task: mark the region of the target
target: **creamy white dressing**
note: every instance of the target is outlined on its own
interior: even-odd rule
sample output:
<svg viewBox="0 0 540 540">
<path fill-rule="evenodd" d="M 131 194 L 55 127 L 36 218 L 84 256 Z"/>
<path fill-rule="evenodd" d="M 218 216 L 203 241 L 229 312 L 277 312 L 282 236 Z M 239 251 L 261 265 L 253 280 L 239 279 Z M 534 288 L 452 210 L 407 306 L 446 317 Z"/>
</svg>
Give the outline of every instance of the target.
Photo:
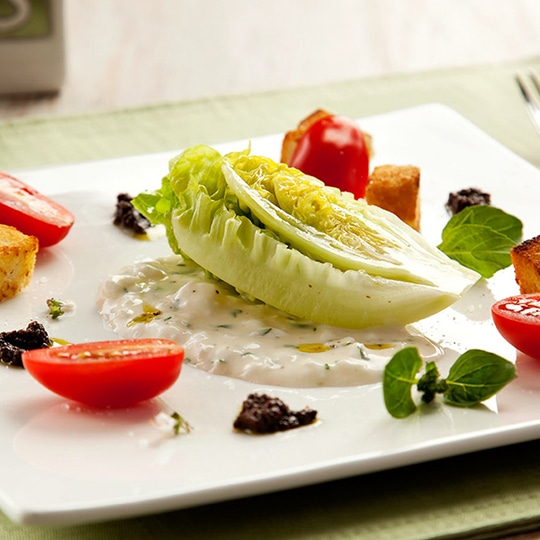
<svg viewBox="0 0 540 540">
<path fill-rule="evenodd" d="M 292 387 L 353 386 L 380 382 L 386 362 L 404 346 L 416 346 L 423 358 L 433 360 L 442 355 L 441 348 L 411 327 L 352 330 L 322 325 L 299 319 L 264 304 L 246 299 L 225 283 L 209 276 L 197 265 L 176 255 L 165 258 L 138 262 L 108 277 L 102 285 L 98 299 L 99 312 L 110 327 L 122 338 L 160 337 L 175 340 L 185 348 L 185 363 L 212 373 L 241 379 L 255 383 Z"/>
</svg>

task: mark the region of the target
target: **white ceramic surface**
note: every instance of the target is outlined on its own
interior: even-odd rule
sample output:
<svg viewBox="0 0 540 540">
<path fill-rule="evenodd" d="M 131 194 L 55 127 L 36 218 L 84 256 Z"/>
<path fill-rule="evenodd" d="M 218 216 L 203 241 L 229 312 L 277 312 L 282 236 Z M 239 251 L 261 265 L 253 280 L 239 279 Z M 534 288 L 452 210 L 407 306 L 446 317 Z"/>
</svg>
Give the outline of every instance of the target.
<svg viewBox="0 0 540 540">
<path fill-rule="evenodd" d="M 0 508 L 14 521 L 39 524 L 71 523 L 152 513 L 320 482 L 537 438 L 540 433 L 540 363 L 517 357 L 519 378 L 483 406 L 468 410 L 437 404 L 404 420 L 395 420 L 385 412 L 380 384 L 354 388 L 301 389 L 267 388 L 207 374 L 186 366 L 177 384 L 163 398 L 195 427 L 192 433 L 174 438 L 164 438 L 151 422 L 163 404 L 157 399 L 129 410 L 94 412 L 61 399 L 40 386 L 21 370 L 0 367 Z M 137 258 L 159 256 L 170 252 L 164 240 L 145 242 L 132 239 L 111 224 L 116 194 L 156 188 L 167 169 L 168 154 L 158 154 L 21 172 L 18 176 L 73 210 L 78 222 L 64 242 L 40 254 L 32 284 L 20 296 L 0 305 L 0 331 L 24 327 L 32 318 L 42 320 L 52 336 L 74 341 L 112 338 L 93 307 L 97 290 L 103 277 Z M 535 224 L 540 172 L 485 135 L 453 111 L 439 105 L 429 105 L 360 120 L 361 126 L 374 136 L 376 163 L 415 164 L 422 169 L 423 231 L 435 244 L 448 217 L 444 207 L 449 192 L 474 185 L 492 193 L 492 203 L 523 219 L 526 239 L 540 232 Z M 493 300 L 518 292 L 511 268 L 478 285 L 452 308 L 415 325 L 449 351 L 441 365 L 442 374 L 458 352 L 474 347 L 491 350 L 515 361 L 515 351 L 495 332 L 488 313 Z M 320 420 L 312 426 L 273 435 L 253 437 L 233 432 L 232 423 L 243 400 L 250 391 L 266 391 L 282 398 L 293 408 L 314 407 Z M 47 319 L 45 301 L 50 297 L 73 301 L 76 309 L 55 322 Z M 252 140 L 253 152 L 278 158 L 281 135 Z M 218 147 L 225 151 L 245 148 L 246 140 Z"/>
</svg>

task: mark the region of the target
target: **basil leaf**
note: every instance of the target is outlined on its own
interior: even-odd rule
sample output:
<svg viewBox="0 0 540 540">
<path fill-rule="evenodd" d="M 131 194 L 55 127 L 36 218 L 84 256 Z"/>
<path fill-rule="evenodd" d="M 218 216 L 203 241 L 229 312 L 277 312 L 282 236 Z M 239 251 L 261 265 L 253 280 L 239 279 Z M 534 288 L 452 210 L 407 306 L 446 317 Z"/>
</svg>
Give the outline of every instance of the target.
<svg viewBox="0 0 540 540">
<path fill-rule="evenodd" d="M 523 227 L 522 223 L 518 218 L 507 213 L 500 209 L 485 205 L 468 207 L 453 216 L 442 231 L 442 241 L 438 248 L 451 258 L 457 261 L 466 267 L 476 271 L 486 278 L 492 277 L 499 270 L 511 265 L 510 250 L 521 240 Z"/>
<path fill-rule="evenodd" d="M 447 387 L 444 397 L 447 402 L 453 405 L 468 407 L 475 405 L 491 397 L 517 376 L 514 364 L 495 354 L 477 349 L 472 349 L 462 354 L 452 366 L 446 379 Z"/>
<path fill-rule="evenodd" d="M 411 395 L 411 388 L 417 382 L 416 375 L 420 369 L 423 363 L 418 351 L 415 347 L 406 347 L 395 354 L 386 366 L 383 375 L 383 392 L 385 405 L 388 412 L 395 418 L 403 418 L 411 414 L 417 409 Z"/>
<path fill-rule="evenodd" d="M 444 240 L 446 232 L 463 225 L 468 224 L 484 225 L 508 237 L 516 243 L 521 241 L 523 229 L 523 225 L 520 219 L 509 214 L 498 208 L 487 205 L 477 205 L 468 207 L 457 213 L 450 219 L 442 233 L 442 239 Z"/>
<path fill-rule="evenodd" d="M 491 277 L 499 270 L 511 265 L 510 250 L 516 243 L 506 236 L 495 231 L 486 226 L 474 224 L 464 224 L 446 232 L 443 242 L 437 247 L 451 258 L 465 266 L 478 272 L 485 278 Z"/>
</svg>

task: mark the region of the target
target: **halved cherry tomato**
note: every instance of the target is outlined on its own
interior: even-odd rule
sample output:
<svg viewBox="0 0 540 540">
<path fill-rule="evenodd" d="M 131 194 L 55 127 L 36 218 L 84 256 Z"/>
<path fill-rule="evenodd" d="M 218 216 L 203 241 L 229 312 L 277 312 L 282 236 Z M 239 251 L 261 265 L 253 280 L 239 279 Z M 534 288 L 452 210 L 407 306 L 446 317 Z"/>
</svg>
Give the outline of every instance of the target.
<svg viewBox="0 0 540 540">
<path fill-rule="evenodd" d="M 536 359 L 540 359 L 540 294 L 524 294 L 506 298 L 495 303 L 492 307 L 492 317 L 495 325 L 503 337 L 517 349 L 523 353 Z"/>
<path fill-rule="evenodd" d="M 321 180 L 326 184 L 353 193 L 356 198 L 363 197 L 369 174 L 369 146 L 365 135 L 356 122 L 344 116 L 336 115 L 328 115 L 318 120 L 310 126 L 299 140 L 289 161 L 288 165 Z"/>
<path fill-rule="evenodd" d="M 102 408 L 109 407 L 114 408 L 131 406 L 139 402 L 153 398 L 171 387 L 180 375 L 184 354 L 183 349 L 173 341 L 160 339 L 135 339 L 94 342 L 32 350 L 23 353 L 23 365 L 34 378 L 50 390 L 64 397 L 93 407 Z"/>
<path fill-rule="evenodd" d="M 25 234 L 34 236 L 38 238 L 40 247 L 46 247 L 57 243 L 67 235 L 74 222 L 74 217 L 69 211 L 59 204 L 45 196 L 23 182 L 4 173 L 0 172 L 0 223 L 13 226 Z"/>
</svg>

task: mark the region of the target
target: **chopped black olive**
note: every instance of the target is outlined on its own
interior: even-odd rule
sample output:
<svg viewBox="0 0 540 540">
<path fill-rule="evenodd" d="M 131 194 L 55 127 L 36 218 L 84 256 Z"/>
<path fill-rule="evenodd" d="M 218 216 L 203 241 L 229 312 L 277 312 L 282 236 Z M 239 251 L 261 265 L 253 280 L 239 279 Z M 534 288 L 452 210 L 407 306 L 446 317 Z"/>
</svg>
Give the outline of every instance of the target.
<svg viewBox="0 0 540 540">
<path fill-rule="evenodd" d="M 468 189 L 463 189 L 457 192 L 450 193 L 446 205 L 446 207 L 450 214 L 455 215 L 468 206 L 485 205 L 491 205 L 491 198 L 490 194 L 481 191 L 475 188 L 466 188 Z"/>
<path fill-rule="evenodd" d="M 271 397 L 265 394 L 250 394 L 243 404 L 242 409 L 232 426 L 236 429 L 249 432 L 262 434 L 288 430 L 313 423 L 317 415 L 317 411 L 309 408 L 294 412 L 279 398 Z"/>
<path fill-rule="evenodd" d="M 146 230 L 150 227 L 150 223 L 148 219 L 137 211 L 132 204 L 132 197 L 125 193 L 117 194 L 117 199 L 116 208 L 113 221 L 114 225 L 119 226 L 132 231 L 136 234 L 145 234 Z"/>
<path fill-rule="evenodd" d="M 0 332 L 0 363 L 15 367 L 23 367 L 22 358 L 22 353 L 29 350 L 51 347 L 52 343 L 43 325 L 36 321 L 32 321 L 27 325 L 26 329 L 4 332 Z"/>
</svg>

